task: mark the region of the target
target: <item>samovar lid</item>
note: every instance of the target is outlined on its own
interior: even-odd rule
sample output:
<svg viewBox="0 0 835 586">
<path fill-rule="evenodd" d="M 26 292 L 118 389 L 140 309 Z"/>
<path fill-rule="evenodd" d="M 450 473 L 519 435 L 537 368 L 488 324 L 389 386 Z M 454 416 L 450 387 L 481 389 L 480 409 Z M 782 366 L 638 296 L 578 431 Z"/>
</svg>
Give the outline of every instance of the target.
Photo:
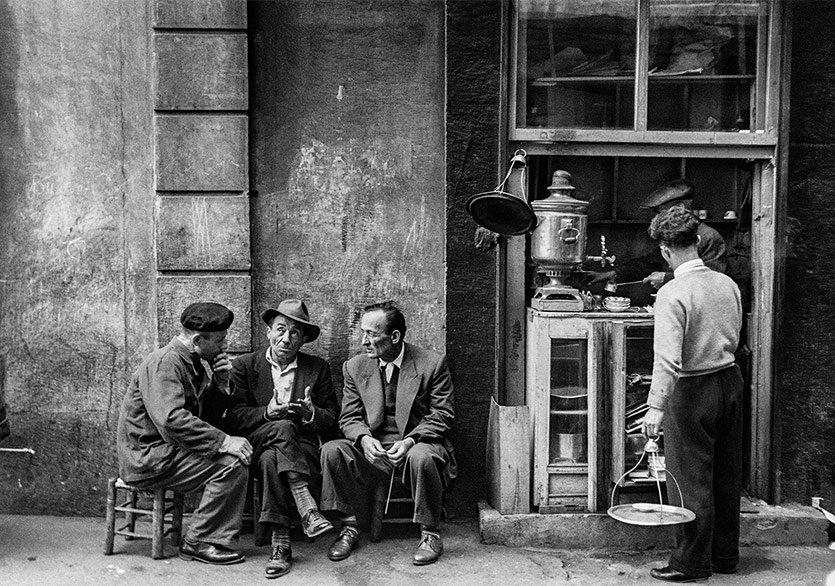
<svg viewBox="0 0 835 586">
<path fill-rule="evenodd" d="M 571 193 L 575 188 L 571 183 L 571 174 L 563 170 L 556 170 L 552 177 L 552 183 L 547 189 L 551 194 L 547 199 L 531 201 L 531 205 L 536 212 L 572 212 L 585 213 L 590 204 L 590 202 L 572 197 Z"/>
</svg>

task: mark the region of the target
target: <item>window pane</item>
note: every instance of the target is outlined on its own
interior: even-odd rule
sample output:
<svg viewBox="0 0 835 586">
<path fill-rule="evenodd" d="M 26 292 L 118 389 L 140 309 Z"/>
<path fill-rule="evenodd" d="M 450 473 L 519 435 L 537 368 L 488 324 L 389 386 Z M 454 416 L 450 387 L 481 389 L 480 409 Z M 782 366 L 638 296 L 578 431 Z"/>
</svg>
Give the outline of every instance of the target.
<svg viewBox="0 0 835 586">
<path fill-rule="evenodd" d="M 634 78 L 636 23 L 635 1 L 631 0 L 568 0 L 557 2 L 546 0 L 521 0 L 518 5 L 519 26 L 518 30 L 516 103 L 517 107 L 517 127 L 594 128 L 633 128 Z"/>
<path fill-rule="evenodd" d="M 757 31 L 759 0 L 650 0 L 649 86 L 648 101 L 648 128 L 652 130 L 692 130 L 733 132 L 750 130 L 754 114 L 757 62 Z"/>
</svg>

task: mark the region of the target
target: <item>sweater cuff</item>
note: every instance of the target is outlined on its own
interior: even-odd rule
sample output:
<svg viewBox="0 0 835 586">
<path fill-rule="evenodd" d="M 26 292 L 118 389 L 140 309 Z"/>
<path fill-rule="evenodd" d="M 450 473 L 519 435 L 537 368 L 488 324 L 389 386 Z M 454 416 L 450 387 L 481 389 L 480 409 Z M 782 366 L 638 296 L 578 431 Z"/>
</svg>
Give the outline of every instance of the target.
<svg viewBox="0 0 835 586">
<path fill-rule="evenodd" d="M 647 404 L 649 407 L 664 411 L 668 400 L 668 393 L 665 392 L 658 389 L 651 389 L 648 396 L 647 400 Z"/>
</svg>

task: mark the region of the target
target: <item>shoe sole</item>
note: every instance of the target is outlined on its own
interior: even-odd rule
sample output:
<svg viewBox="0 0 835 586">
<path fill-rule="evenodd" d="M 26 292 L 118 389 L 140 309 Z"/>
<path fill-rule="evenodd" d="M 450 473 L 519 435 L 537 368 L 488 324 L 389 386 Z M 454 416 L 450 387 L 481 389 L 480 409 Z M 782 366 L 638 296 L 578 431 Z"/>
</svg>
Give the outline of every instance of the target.
<svg viewBox="0 0 835 586">
<path fill-rule="evenodd" d="M 290 572 L 291 568 L 288 568 L 278 573 L 267 573 L 265 570 L 265 575 L 264 573 L 266 579 L 273 579 L 278 578 L 287 574 Z"/>
<path fill-rule="evenodd" d="M 197 561 L 211 565 L 231 565 L 244 562 L 246 557 L 242 556 L 241 558 L 228 561 L 211 561 L 201 558 L 197 556 L 193 556 L 180 552 L 178 555 L 179 558 L 186 561 Z"/>
<path fill-rule="evenodd" d="M 413 565 L 418 566 L 423 566 L 432 564 L 436 562 L 437 562 L 440 557 L 440 555 L 434 559 L 427 561 L 421 561 L 413 560 Z"/>
<path fill-rule="evenodd" d="M 343 556 L 332 556 L 329 552 L 328 555 L 328 559 L 335 562 L 342 561 L 349 558 L 350 557 L 352 552 L 349 552 L 349 553 Z"/>
<path fill-rule="evenodd" d="M 670 580 L 656 576 L 652 575 L 650 576 L 655 579 L 663 582 L 672 583 L 691 583 L 704 582 L 709 579 L 706 577 L 701 577 L 689 578 L 681 580 Z"/>
<path fill-rule="evenodd" d="M 325 526 L 321 526 L 317 529 L 309 533 L 306 531 L 304 531 L 305 535 L 310 538 L 314 538 L 318 536 L 333 530 L 333 525 L 327 525 Z"/>
</svg>

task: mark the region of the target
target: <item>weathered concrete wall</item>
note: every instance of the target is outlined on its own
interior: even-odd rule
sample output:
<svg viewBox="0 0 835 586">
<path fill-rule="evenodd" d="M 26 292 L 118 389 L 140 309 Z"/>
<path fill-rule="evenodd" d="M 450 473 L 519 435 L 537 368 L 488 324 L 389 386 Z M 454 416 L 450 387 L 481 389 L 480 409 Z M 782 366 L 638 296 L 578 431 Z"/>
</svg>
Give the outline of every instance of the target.
<svg viewBox="0 0 835 586">
<path fill-rule="evenodd" d="M 791 218 L 786 276 L 785 317 L 779 349 L 782 366 L 782 405 L 779 414 L 782 431 L 781 474 L 782 500 L 809 503 L 810 496 L 823 496 L 825 508 L 835 505 L 835 391 L 832 372 L 835 326 L 832 287 L 835 282 L 835 213 L 835 90 L 835 65 L 832 60 L 835 49 L 835 32 L 830 24 L 835 21 L 835 3 L 815 0 L 790 2 L 793 18 L 788 214 Z"/>
<path fill-rule="evenodd" d="M 453 508 L 461 514 L 473 514 L 478 499 L 487 497 L 486 438 L 490 399 L 496 390 L 497 366 L 497 250 L 482 252 L 473 247 L 476 225 L 466 211 L 465 203 L 470 195 L 492 189 L 498 182 L 501 157 L 501 105 L 499 100 L 502 87 L 502 21 L 503 3 L 499 0 L 448 0 L 447 4 L 447 103 L 446 107 L 447 121 L 447 273 L 446 277 L 447 329 L 447 350 L 456 384 L 457 420 L 454 439 L 459 453 L 461 477 L 452 496 Z"/>
<path fill-rule="evenodd" d="M 286 2 L 250 2 L 251 147 L 252 221 L 254 342 L 265 342 L 258 315 L 265 307 L 291 295 L 305 298 L 313 319 L 322 326 L 322 335 L 307 349 L 329 359 L 339 385 L 342 362 L 360 350 L 356 328 L 360 308 L 371 302 L 393 298 L 403 306 L 409 328 L 407 340 L 442 351 L 445 347 L 444 259 L 445 255 L 443 95 L 443 2 L 439 0 Z"/>
<path fill-rule="evenodd" d="M 0 2 L 0 208 L 0 356 L 5 364 L 2 383 L 10 407 L 13 435 L 4 445 L 32 447 L 36 455 L 0 454 L 0 511 L 62 514 L 103 511 L 105 478 L 116 469 L 112 442 L 118 406 L 126 385 L 126 372 L 154 345 L 153 294 L 153 225 L 149 21 L 146 3 L 114 0 Z"/>
</svg>

